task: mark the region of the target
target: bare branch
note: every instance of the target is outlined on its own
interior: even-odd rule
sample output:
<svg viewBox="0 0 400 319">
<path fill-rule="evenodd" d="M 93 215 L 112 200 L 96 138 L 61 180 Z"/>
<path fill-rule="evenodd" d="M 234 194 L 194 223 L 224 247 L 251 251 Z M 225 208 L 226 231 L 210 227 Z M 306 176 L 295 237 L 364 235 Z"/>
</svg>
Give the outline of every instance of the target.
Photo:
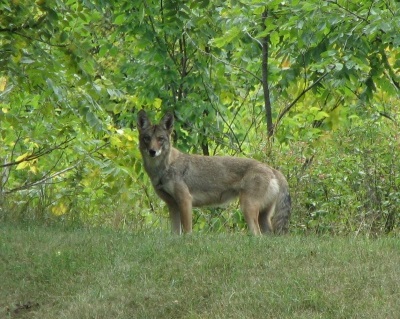
<svg viewBox="0 0 400 319">
<path fill-rule="evenodd" d="M 48 154 L 54 151 L 55 150 L 64 149 L 66 148 L 68 143 L 74 139 L 76 138 L 74 136 L 73 138 L 65 140 L 59 144 L 52 147 L 48 149 L 40 149 L 36 152 L 35 152 L 20 160 L 16 161 L 14 161 L 3 164 L 0 165 L 0 168 L 5 167 L 7 167 L 17 165 L 23 162 L 28 162 Z"/>
<path fill-rule="evenodd" d="M 277 118 L 276 122 L 274 126 L 276 128 L 281 120 L 300 99 L 310 90 L 323 80 L 327 75 L 335 69 L 335 65 L 331 65 L 333 66 L 328 70 L 319 78 L 314 82 L 306 88 L 289 104 L 281 111 Z"/>
<path fill-rule="evenodd" d="M 379 112 L 379 115 L 388 119 L 394 123 L 398 126 L 399 124 L 396 120 L 396 119 L 391 116 L 391 115 L 386 112 Z"/>
<path fill-rule="evenodd" d="M 344 11 L 352 15 L 358 19 L 359 19 L 367 23 L 369 23 L 368 19 L 369 13 L 370 15 L 370 9 L 369 11 L 367 17 L 368 18 L 365 18 L 351 11 L 337 2 L 337 0 L 335 1 L 329 0 L 329 4 L 330 3 L 334 4 Z M 374 2 L 373 0 L 370 8 L 371 10 L 372 5 Z"/>
<path fill-rule="evenodd" d="M 52 174 L 48 176 L 46 176 L 39 180 L 31 183 L 25 184 L 23 185 L 7 191 L 6 190 L 5 194 L 9 194 L 14 192 L 19 191 L 30 188 L 37 185 L 42 184 L 49 180 L 53 178 L 69 171 L 73 169 L 80 164 L 81 161 L 79 161 L 73 165 L 62 170 Z"/>
<path fill-rule="evenodd" d="M 232 128 L 232 126 L 225 118 L 214 104 L 209 94 L 205 83 L 202 77 L 202 81 L 204 88 L 205 92 L 207 95 L 211 106 L 221 118 L 224 123 L 227 126 L 229 133 L 230 131 L 235 140 L 239 148 L 239 152 L 242 153 L 241 144 L 237 136 Z"/>
<path fill-rule="evenodd" d="M 51 175 L 49 170 L 42 178 L 36 181 L 29 183 L 25 183 L 25 184 L 7 191 L 3 192 L 3 194 L 8 194 L 19 191 L 23 190 L 28 189 L 35 186 L 46 183 L 46 182 L 75 168 L 79 165 L 84 161 L 84 159 L 80 159 L 82 160 L 79 160 L 73 165 L 59 171 L 52 174 Z M 102 148 L 109 144 L 109 142 L 107 142 L 102 145 L 97 147 L 87 154 L 91 155 L 98 151 Z"/>
</svg>

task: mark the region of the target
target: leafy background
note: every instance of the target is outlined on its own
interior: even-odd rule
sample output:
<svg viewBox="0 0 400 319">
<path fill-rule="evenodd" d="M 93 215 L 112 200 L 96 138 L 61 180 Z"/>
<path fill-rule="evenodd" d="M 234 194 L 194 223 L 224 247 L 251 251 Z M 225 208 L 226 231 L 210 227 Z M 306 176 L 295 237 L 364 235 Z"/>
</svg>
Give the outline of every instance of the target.
<svg viewBox="0 0 400 319">
<path fill-rule="evenodd" d="M 14 0 L 0 3 L 0 205 L 0 219 L 50 224 L 85 225 L 133 229 L 168 228 L 167 210 L 153 192 L 142 167 L 137 145 L 136 112 L 143 107 L 157 120 L 165 110 L 173 110 L 176 118 L 175 143 L 181 151 L 211 155 L 225 154 L 252 157 L 281 169 L 288 178 L 293 199 L 292 232 L 343 234 L 397 234 L 399 229 L 400 182 L 399 133 L 400 4 L 395 1 L 265 1 L 106 1 Z M 225 231 L 245 229 L 245 224 L 236 203 L 225 209 L 204 209 L 195 211 L 195 227 L 197 231 Z"/>
</svg>

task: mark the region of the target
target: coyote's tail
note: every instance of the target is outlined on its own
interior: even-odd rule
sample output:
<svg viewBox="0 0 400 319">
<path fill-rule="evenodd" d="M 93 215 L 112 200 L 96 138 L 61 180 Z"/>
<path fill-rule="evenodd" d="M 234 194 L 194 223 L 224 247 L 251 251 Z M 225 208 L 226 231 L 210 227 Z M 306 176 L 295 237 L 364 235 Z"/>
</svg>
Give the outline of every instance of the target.
<svg viewBox="0 0 400 319">
<path fill-rule="evenodd" d="M 280 186 L 280 191 L 275 210 L 272 220 L 273 230 L 275 234 L 284 234 L 288 232 L 290 215 L 291 215 L 291 197 L 289 192 L 289 188 L 285 179 L 284 181 Z"/>
</svg>

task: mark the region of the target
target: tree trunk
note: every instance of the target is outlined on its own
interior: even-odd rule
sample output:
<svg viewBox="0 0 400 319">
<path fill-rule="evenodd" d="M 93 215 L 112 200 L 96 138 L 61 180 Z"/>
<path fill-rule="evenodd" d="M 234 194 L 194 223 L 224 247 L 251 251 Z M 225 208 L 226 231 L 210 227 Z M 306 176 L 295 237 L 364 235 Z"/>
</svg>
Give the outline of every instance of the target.
<svg viewBox="0 0 400 319">
<path fill-rule="evenodd" d="M 271 36 L 267 35 L 261 39 L 262 51 L 262 80 L 264 100 L 264 104 L 266 117 L 268 136 L 269 138 L 273 136 L 274 132 L 272 117 L 272 113 L 270 95 L 269 87 L 268 70 L 269 47 L 270 37 Z M 265 23 L 268 16 L 268 10 L 266 9 L 262 15 L 262 26 L 263 30 L 267 29 Z"/>
</svg>

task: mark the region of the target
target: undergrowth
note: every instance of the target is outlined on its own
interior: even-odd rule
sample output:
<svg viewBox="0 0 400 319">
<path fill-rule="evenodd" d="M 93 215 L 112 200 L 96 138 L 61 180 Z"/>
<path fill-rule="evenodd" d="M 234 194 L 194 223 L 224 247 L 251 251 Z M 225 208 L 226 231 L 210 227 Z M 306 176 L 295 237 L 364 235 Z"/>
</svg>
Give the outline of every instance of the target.
<svg viewBox="0 0 400 319">
<path fill-rule="evenodd" d="M 359 125 L 353 124 L 338 131 L 319 131 L 314 134 L 307 134 L 297 141 L 277 143 L 271 145 L 264 143 L 254 144 L 245 155 L 259 160 L 281 170 L 288 179 L 293 204 L 290 231 L 296 234 L 318 234 L 349 235 L 366 234 L 370 236 L 377 236 L 385 234 L 395 235 L 399 233 L 400 175 L 399 133 L 385 128 L 385 119 L 362 120 Z M 169 229 L 168 213 L 166 207 L 153 191 L 150 181 L 143 171 L 139 158 L 130 171 L 116 162 L 111 177 L 106 178 L 100 174 L 91 174 L 90 163 L 79 169 L 65 187 L 58 184 L 45 184 L 19 192 L 3 195 L 0 204 L 0 221 L 28 222 L 48 225 L 59 224 L 74 226 L 102 226 L 137 231 L 156 229 L 165 230 Z M 246 231 L 246 224 L 238 206 L 236 201 L 227 207 L 196 209 L 193 217 L 195 231 L 208 233 L 221 232 L 225 233 Z M 76 184 L 76 174 L 87 179 L 88 173 L 93 181 L 90 187 L 85 187 L 84 182 Z M 261 136 L 261 141 L 267 141 L 266 137 Z M 110 187 L 118 184 L 118 188 Z"/>
</svg>

